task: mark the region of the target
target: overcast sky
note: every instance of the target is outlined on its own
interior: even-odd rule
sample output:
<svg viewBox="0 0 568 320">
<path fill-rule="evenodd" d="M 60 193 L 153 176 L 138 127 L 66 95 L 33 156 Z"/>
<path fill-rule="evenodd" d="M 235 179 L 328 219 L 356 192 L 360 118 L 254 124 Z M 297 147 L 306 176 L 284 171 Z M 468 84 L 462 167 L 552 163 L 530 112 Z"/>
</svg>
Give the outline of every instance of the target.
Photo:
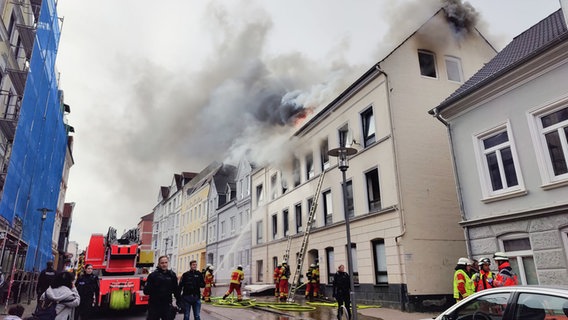
<svg viewBox="0 0 568 320">
<path fill-rule="evenodd" d="M 65 91 L 65 102 L 72 107 L 67 121 L 75 128 L 74 165 L 71 169 L 66 202 L 76 202 L 70 238 L 84 249 L 91 233 L 105 233 L 110 225 L 117 228 L 120 237 L 122 231 L 136 226 L 140 217 L 151 212 L 157 203 L 160 186 L 170 185 L 174 173 L 199 172 L 212 161 L 231 161 L 247 151 L 256 159 L 271 161 L 284 152 L 293 152 L 281 147 L 291 131 L 288 119 L 302 110 L 314 110 L 326 104 L 430 17 L 442 4 L 437 0 L 307 0 L 192 1 L 104 0 L 92 1 L 58 0 L 58 15 L 64 18 L 57 62 L 61 74 L 60 88 Z M 559 0 L 470 0 L 479 16 L 478 28 L 499 51 L 517 35 L 559 8 Z"/>
</svg>

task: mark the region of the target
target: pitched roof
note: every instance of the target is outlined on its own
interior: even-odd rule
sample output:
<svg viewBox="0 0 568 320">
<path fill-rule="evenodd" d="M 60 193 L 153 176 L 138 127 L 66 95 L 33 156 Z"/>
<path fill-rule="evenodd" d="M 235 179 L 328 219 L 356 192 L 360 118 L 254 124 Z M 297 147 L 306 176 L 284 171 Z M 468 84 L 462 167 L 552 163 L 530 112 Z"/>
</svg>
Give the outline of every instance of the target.
<svg viewBox="0 0 568 320">
<path fill-rule="evenodd" d="M 562 8 L 550 15 L 516 37 L 500 52 L 490 61 L 437 107 L 440 110 L 468 95 L 480 88 L 490 83 L 497 78 L 558 43 L 568 39 L 568 33 L 566 22 L 562 13 Z"/>
</svg>

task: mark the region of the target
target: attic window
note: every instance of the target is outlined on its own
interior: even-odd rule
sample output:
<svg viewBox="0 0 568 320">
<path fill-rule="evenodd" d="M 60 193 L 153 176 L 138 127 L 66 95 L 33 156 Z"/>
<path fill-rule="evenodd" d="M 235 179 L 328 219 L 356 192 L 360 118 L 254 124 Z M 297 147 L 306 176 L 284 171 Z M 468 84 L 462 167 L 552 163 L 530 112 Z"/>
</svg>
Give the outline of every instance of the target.
<svg viewBox="0 0 568 320">
<path fill-rule="evenodd" d="M 435 59 L 435 55 L 432 53 L 427 51 L 419 50 L 418 53 L 419 62 L 420 66 L 420 72 L 422 76 L 430 77 L 433 78 L 437 78 L 436 66 Z"/>
</svg>

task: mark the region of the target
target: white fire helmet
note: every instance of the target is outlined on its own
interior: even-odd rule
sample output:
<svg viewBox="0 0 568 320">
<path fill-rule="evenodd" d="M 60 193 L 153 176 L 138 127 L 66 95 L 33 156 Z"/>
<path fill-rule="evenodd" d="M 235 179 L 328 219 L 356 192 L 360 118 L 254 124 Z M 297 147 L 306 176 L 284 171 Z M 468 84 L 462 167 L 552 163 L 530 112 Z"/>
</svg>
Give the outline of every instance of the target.
<svg viewBox="0 0 568 320">
<path fill-rule="evenodd" d="M 457 265 L 472 265 L 472 263 L 468 258 L 462 257 L 458 259 Z"/>
<path fill-rule="evenodd" d="M 310 266 L 311 268 L 315 268 L 317 266 L 315 264 L 311 264 Z"/>
<path fill-rule="evenodd" d="M 509 260 L 509 259 L 504 252 L 496 252 L 493 257 L 495 261 L 505 261 Z"/>
</svg>

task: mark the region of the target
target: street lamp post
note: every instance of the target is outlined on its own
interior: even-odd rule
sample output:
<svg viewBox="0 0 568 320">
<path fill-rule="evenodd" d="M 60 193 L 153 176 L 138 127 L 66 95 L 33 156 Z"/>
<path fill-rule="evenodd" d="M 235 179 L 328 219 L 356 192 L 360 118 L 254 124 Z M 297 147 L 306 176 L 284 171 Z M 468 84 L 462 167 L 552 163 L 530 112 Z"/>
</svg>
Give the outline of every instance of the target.
<svg viewBox="0 0 568 320">
<path fill-rule="evenodd" d="M 166 239 L 165 237 L 165 253 L 166 257 L 168 255 L 167 251 L 168 245 L 168 243 L 170 239 L 168 236 Z"/>
<path fill-rule="evenodd" d="M 52 211 L 54 210 L 50 209 L 43 207 L 45 208 L 40 208 L 36 210 L 42 212 L 38 241 L 37 246 L 34 257 L 33 274 L 35 278 L 36 271 L 40 268 L 37 268 L 38 258 L 39 253 L 40 249 L 41 240 L 44 223 L 47 217 L 47 213 Z M 28 305 L 31 301 L 31 294 L 28 294 Z M 35 281 L 35 286 L 37 286 L 37 281 Z M 32 287 L 30 284 L 30 288 Z"/>
<path fill-rule="evenodd" d="M 354 288 L 352 248 L 350 230 L 350 226 L 348 210 L 347 198 L 346 175 L 346 171 L 349 166 L 347 157 L 354 155 L 358 152 L 356 149 L 346 146 L 347 131 L 341 131 L 339 136 L 340 140 L 340 147 L 328 151 L 328 155 L 338 158 L 338 168 L 342 173 L 342 183 L 343 199 L 345 222 L 346 229 L 347 247 L 348 270 L 350 282 L 350 293 L 352 312 L 352 319 L 357 320 L 357 310 L 355 298 Z"/>
</svg>

